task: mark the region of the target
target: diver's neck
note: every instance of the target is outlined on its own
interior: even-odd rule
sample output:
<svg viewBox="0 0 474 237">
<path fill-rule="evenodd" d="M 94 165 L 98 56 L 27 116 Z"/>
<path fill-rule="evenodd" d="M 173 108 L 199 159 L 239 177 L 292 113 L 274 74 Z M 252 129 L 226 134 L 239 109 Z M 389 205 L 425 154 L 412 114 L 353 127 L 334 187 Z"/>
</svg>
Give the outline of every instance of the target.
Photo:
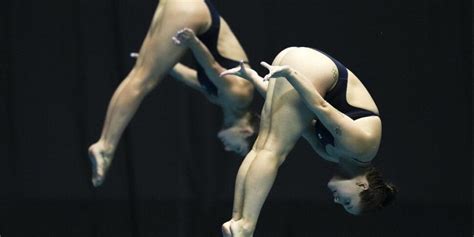
<svg viewBox="0 0 474 237">
<path fill-rule="evenodd" d="M 241 126 L 249 125 L 250 116 L 251 116 L 250 112 L 247 110 L 238 110 L 232 109 L 224 108 L 222 109 L 223 113 L 224 123 L 224 127 Z"/>
</svg>

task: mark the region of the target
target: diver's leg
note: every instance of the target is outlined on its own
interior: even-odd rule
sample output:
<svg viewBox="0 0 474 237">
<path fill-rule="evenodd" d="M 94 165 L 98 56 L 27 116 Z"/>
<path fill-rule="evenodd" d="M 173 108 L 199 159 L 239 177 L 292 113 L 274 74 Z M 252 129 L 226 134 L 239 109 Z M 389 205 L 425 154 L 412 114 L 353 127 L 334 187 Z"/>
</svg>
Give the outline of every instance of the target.
<svg viewBox="0 0 474 237">
<path fill-rule="evenodd" d="M 234 194 L 233 211 L 231 220 L 228 221 L 222 225 L 222 231 L 224 237 L 230 237 L 231 235 L 230 230 L 230 226 L 231 222 L 239 220 L 242 216 L 243 201 L 244 195 L 244 183 L 247 172 L 250 165 L 256 156 L 256 152 L 253 148 L 246 156 L 242 163 L 237 174 L 235 183 Z"/>
<path fill-rule="evenodd" d="M 270 80 L 269 89 L 262 113 L 261 129 L 255 145 L 256 152 L 256 156 L 250 165 L 247 172 L 244 183 L 244 197 L 241 218 L 237 221 L 230 223 L 230 229 L 233 237 L 248 237 L 253 235 L 261 209 L 278 173 L 278 169 L 303 133 L 312 122 L 314 115 L 306 106 L 298 94 L 285 78 L 274 78 Z M 288 60 L 288 52 L 293 52 L 293 48 L 289 48 L 277 56 L 278 60 L 274 60 L 274 65 L 290 65 L 299 63 L 298 61 Z"/>
<path fill-rule="evenodd" d="M 255 228 L 260 211 L 267 196 L 273 184 L 277 174 L 279 166 L 282 164 L 286 156 L 285 154 L 277 154 L 267 150 L 263 150 L 258 152 L 257 156 L 254 160 L 249 168 L 248 173 L 245 179 L 244 196 L 244 206 L 242 210 L 242 217 L 237 221 L 230 223 L 231 232 L 233 237 L 245 237 L 252 236 Z"/>
<path fill-rule="evenodd" d="M 168 72 L 179 60 L 185 51 L 185 48 L 174 44 L 171 38 L 175 35 L 177 31 L 185 27 L 191 28 L 197 32 L 203 24 L 196 16 L 182 17 L 169 19 L 172 15 L 161 12 L 159 6 L 148 33 L 143 43 L 136 63 L 134 67 L 128 75 L 121 83 L 115 92 L 109 104 L 101 136 L 99 140 L 89 148 L 89 155 L 92 165 L 92 181 L 94 186 L 100 186 L 104 180 L 106 172 L 110 164 L 119 140 L 124 130 L 137 110 L 144 97 L 166 76 Z"/>
</svg>

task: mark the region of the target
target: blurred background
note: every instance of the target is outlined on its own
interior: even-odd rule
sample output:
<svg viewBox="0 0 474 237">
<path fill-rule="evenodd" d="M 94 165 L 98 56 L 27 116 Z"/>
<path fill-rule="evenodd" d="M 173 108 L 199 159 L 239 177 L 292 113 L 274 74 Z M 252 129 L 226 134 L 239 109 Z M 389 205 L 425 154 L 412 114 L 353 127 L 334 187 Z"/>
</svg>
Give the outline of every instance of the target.
<svg viewBox="0 0 474 237">
<path fill-rule="evenodd" d="M 170 78 L 163 81 L 145 100 L 125 133 L 104 186 L 95 190 L 90 183 L 90 166 L 87 156 L 87 147 L 98 139 L 108 103 L 115 89 L 135 63 L 128 55 L 140 48 L 158 1 L 132 0 L 75 0 L 65 1 L 1 0 L 0 8 L 0 237 L 23 236 L 109 236 L 143 237 L 147 236 L 220 236 L 220 225 L 231 217 L 234 179 L 242 158 L 225 151 L 216 136 L 222 121 L 219 109 L 206 101 L 204 97 Z M 306 46 L 321 49 L 341 61 L 363 81 L 379 107 L 383 123 L 383 138 L 378 157 L 374 161 L 387 178 L 398 186 L 400 191 L 397 201 L 380 213 L 363 217 L 350 216 L 334 203 L 325 186 L 335 167 L 317 156 L 304 140 L 300 141 L 280 169 L 277 179 L 262 212 L 255 236 L 283 237 L 292 236 L 471 236 L 472 230 L 472 90 L 471 59 L 472 37 L 472 1 L 425 0 L 411 1 L 337 1 L 245 0 L 235 1 L 213 0 L 249 55 L 251 64 L 262 75 L 267 71 L 258 65 L 261 60 L 271 62 L 278 52 L 289 46 Z M 253 110 L 260 111 L 263 101 L 257 94 Z M 188 54 L 182 62 L 193 65 Z"/>
</svg>

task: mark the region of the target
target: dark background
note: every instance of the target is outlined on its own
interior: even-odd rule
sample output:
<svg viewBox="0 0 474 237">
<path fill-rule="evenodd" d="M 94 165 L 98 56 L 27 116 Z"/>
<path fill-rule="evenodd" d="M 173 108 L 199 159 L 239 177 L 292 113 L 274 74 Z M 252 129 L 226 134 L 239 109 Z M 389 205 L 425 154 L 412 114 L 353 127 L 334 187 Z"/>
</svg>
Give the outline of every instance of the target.
<svg viewBox="0 0 474 237">
<path fill-rule="evenodd" d="M 2 237 L 29 236 L 219 236 L 221 224 L 230 218 L 234 180 L 241 158 L 225 152 L 215 136 L 222 122 L 219 110 L 197 93 L 168 78 L 146 98 L 123 138 L 105 184 L 99 190 L 91 187 L 87 147 L 99 137 L 107 105 L 114 90 L 134 64 L 128 53 L 138 50 L 158 1 L 132 0 L 46 0 L 2 0 L 0 8 L 0 233 Z M 377 102 L 382 115 L 384 134 L 376 164 L 387 178 L 399 186 L 400 194 L 394 205 L 375 215 L 363 217 L 350 216 L 333 203 L 325 187 L 334 167 L 316 156 L 303 140 L 298 144 L 282 167 L 262 212 L 255 236 L 472 236 L 472 175 L 472 127 L 471 30 L 471 1 L 436 0 L 396 1 L 297 1 L 213 0 L 248 52 L 252 65 L 262 74 L 266 72 L 258 64 L 262 59 L 270 63 L 278 52 L 288 46 L 308 46 L 323 50 L 340 60 L 361 78 Z M 264 100 L 257 98 L 254 108 L 258 112 Z"/>
</svg>

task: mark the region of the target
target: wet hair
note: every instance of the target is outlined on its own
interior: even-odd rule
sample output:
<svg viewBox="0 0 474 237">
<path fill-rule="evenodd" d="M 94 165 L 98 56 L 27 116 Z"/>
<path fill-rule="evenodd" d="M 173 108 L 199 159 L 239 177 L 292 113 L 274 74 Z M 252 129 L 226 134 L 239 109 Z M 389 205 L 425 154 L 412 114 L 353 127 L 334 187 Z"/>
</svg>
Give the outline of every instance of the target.
<svg viewBox="0 0 474 237">
<path fill-rule="evenodd" d="M 253 134 L 245 138 L 245 142 L 247 143 L 247 149 L 245 152 L 245 156 L 249 153 L 252 148 L 255 141 L 257 137 L 259 132 L 260 122 L 260 117 L 257 113 L 251 112 L 249 122 L 250 126 L 252 129 L 253 130 Z"/>
<path fill-rule="evenodd" d="M 399 190 L 393 184 L 385 182 L 380 172 L 373 167 L 369 167 L 365 173 L 368 184 L 368 189 L 361 192 L 360 195 L 361 214 L 366 214 L 376 212 L 387 206 L 393 202 Z"/>
</svg>

